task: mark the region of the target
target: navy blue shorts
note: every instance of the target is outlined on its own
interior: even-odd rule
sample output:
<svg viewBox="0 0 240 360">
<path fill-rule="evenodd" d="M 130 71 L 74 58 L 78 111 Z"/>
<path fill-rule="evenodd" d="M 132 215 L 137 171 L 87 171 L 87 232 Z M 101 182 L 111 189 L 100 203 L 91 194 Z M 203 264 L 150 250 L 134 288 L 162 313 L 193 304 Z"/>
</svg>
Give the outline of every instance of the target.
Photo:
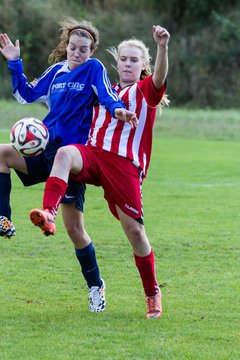
<svg viewBox="0 0 240 360">
<path fill-rule="evenodd" d="M 24 157 L 28 171 L 28 175 L 16 170 L 15 171 L 25 187 L 29 186 L 43 182 L 47 182 L 46 181 L 50 174 L 56 152 L 61 145 L 61 139 L 57 139 L 50 141 L 45 151 L 41 154 L 37 156 L 33 157 Z M 82 212 L 85 199 L 85 192 L 86 188 L 85 184 L 78 183 L 69 178 L 68 186 L 67 191 L 61 203 L 67 204 L 68 203 L 75 203 L 77 208 Z"/>
</svg>

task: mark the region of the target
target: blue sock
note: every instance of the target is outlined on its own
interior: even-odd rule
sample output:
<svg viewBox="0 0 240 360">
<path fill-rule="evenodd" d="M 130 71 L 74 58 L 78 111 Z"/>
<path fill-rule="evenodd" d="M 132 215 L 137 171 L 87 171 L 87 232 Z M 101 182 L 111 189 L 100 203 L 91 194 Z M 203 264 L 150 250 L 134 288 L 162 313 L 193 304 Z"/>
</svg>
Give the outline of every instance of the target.
<svg viewBox="0 0 240 360">
<path fill-rule="evenodd" d="M 5 216 L 10 220 L 11 220 L 11 214 L 10 199 L 11 185 L 11 181 L 10 174 L 2 173 L 0 173 L 0 215 Z"/>
<path fill-rule="evenodd" d="M 90 243 L 89 245 L 82 249 L 76 249 L 75 247 L 75 253 L 81 267 L 83 275 L 87 283 L 88 287 L 97 286 L 101 287 L 100 286 L 102 285 L 102 281 L 100 277 L 99 267 L 98 266 L 96 258 L 95 251 L 93 243 Z"/>
</svg>

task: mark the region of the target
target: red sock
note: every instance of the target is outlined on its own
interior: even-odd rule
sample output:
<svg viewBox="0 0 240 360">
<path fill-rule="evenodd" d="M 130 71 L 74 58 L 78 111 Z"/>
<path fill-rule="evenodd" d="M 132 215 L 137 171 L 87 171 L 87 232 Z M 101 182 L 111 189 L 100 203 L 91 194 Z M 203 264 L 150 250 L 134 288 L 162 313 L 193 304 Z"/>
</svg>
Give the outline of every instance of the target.
<svg viewBox="0 0 240 360">
<path fill-rule="evenodd" d="M 150 253 L 150 254 L 144 257 L 141 257 L 134 254 L 135 262 L 141 277 L 142 282 L 146 296 L 154 296 L 159 290 L 158 284 L 156 278 L 155 270 L 154 253 L 152 249 Z"/>
<path fill-rule="evenodd" d="M 59 205 L 62 199 L 66 192 L 68 184 L 63 180 L 57 177 L 49 177 L 46 183 L 44 191 L 43 204 L 43 209 L 47 209 L 54 215 L 56 215 Z"/>
</svg>

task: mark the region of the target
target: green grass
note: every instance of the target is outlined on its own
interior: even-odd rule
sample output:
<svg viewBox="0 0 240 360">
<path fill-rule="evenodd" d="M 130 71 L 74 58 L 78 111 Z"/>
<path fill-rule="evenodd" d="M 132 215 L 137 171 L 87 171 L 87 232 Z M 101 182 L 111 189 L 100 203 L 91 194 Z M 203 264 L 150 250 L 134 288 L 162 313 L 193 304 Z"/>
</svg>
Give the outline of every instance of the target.
<svg viewBox="0 0 240 360">
<path fill-rule="evenodd" d="M 156 132 L 163 137 L 173 137 L 196 138 L 220 140 L 240 140 L 240 128 L 239 109 L 225 110 L 205 110 L 201 109 L 197 110 L 184 109 L 177 109 L 169 107 L 163 110 L 162 116 L 156 124 Z"/>
<path fill-rule="evenodd" d="M 27 117 L 35 117 L 41 119 L 46 115 L 47 111 L 45 107 L 39 104 L 28 104 L 21 106 L 15 101 L 13 100 L 9 101 L 5 100 L 0 100 L 0 123 L 1 129 L 11 130 L 10 129 L 11 127 L 14 123 L 22 118 Z"/>
<path fill-rule="evenodd" d="M 196 113 L 181 109 L 167 109 L 162 119 L 156 127 L 152 160 L 148 177 L 143 186 L 143 195 L 146 230 L 155 252 L 157 277 L 162 286 L 163 298 L 163 319 L 154 321 L 146 321 L 144 297 L 139 277 L 133 260 L 130 246 L 118 223 L 111 215 L 103 198 L 101 189 L 89 186 L 87 192 L 85 215 L 86 228 L 94 242 L 102 275 L 107 285 L 107 312 L 100 314 L 90 314 L 88 310 L 87 291 L 70 242 L 66 236 L 60 215 L 57 219 L 57 235 L 47 239 L 28 221 L 28 213 L 30 209 L 41 204 L 43 185 L 38 185 L 25 190 L 13 172 L 12 206 L 14 223 L 17 229 L 17 236 L 12 240 L 2 239 L 0 250 L 0 272 L 1 282 L 0 305 L 1 311 L 0 334 L 0 360 L 29 360 L 126 359 L 159 359 L 234 360 L 239 358 L 239 242 L 239 203 L 240 181 L 239 155 L 240 149 L 239 134 L 240 121 L 235 115 L 237 111 L 222 112 L 227 120 L 221 119 L 218 126 L 216 113 L 200 111 Z M 204 122 L 207 132 L 199 126 L 204 112 L 206 116 Z M 1 141 L 8 141 L 8 131 L 2 131 Z M 231 118 L 234 125 L 227 127 Z M 172 115 L 175 120 L 168 119 Z"/>
</svg>

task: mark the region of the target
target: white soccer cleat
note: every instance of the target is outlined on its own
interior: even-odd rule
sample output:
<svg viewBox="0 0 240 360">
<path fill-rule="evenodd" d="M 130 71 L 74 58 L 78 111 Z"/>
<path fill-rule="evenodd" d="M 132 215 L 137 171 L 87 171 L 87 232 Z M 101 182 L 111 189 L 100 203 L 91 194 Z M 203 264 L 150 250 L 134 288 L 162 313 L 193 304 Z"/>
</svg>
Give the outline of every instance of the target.
<svg viewBox="0 0 240 360">
<path fill-rule="evenodd" d="M 105 283 L 103 279 L 101 279 L 102 281 L 102 285 L 101 287 L 95 286 L 90 287 L 92 288 L 88 288 L 89 294 L 89 308 L 90 312 L 103 312 L 106 308 L 106 302 L 105 295 L 106 287 Z"/>
</svg>

